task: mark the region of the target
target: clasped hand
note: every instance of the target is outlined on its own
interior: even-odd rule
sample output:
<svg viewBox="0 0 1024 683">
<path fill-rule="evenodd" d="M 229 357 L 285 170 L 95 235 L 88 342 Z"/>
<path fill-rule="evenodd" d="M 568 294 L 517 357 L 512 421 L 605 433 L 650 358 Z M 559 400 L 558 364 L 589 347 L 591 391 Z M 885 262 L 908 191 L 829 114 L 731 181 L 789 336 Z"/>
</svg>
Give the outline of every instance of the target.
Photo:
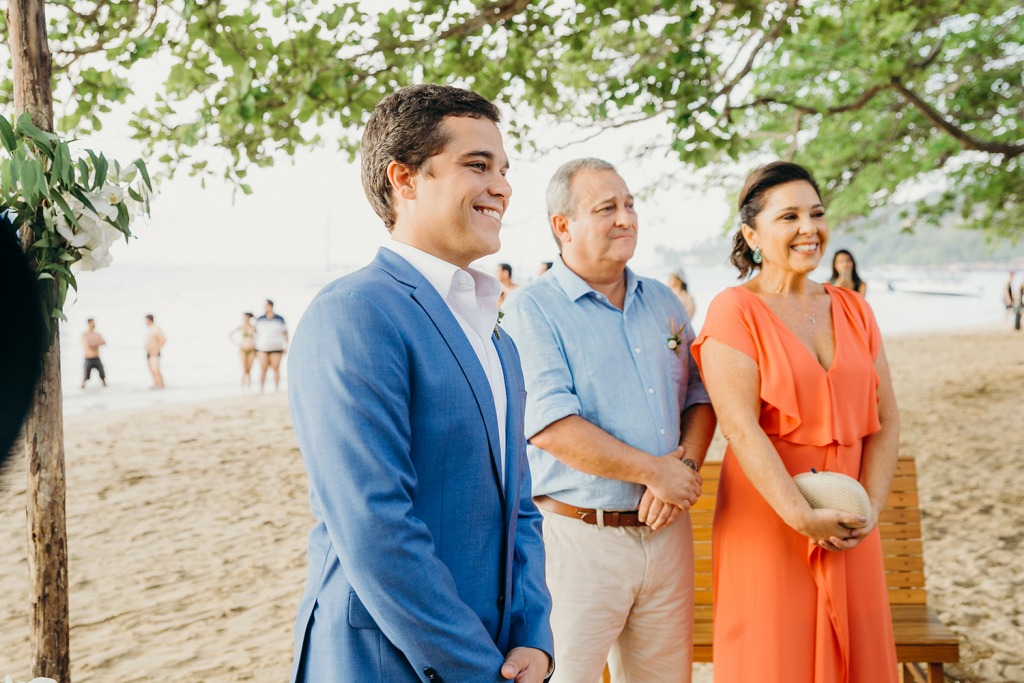
<svg viewBox="0 0 1024 683">
<path fill-rule="evenodd" d="M 847 513 L 832 509 L 811 509 L 796 530 L 809 538 L 821 548 L 832 551 L 850 550 L 861 542 L 876 527 L 878 520 L 878 513 L 872 513 L 870 520 L 856 514 Z"/>
<path fill-rule="evenodd" d="M 647 488 L 638 506 L 639 520 L 654 530 L 671 525 L 681 513 L 691 508 L 697 501 L 701 493 L 702 479 L 699 474 L 681 462 L 685 453 L 684 447 L 680 446 L 671 453 L 656 459 L 657 464 L 655 476 L 647 484 Z"/>
<path fill-rule="evenodd" d="M 536 648 L 524 647 L 516 647 L 509 652 L 501 669 L 501 674 L 503 678 L 512 680 L 516 683 L 542 683 L 547 675 L 550 667 L 550 659 L 546 652 Z"/>
</svg>

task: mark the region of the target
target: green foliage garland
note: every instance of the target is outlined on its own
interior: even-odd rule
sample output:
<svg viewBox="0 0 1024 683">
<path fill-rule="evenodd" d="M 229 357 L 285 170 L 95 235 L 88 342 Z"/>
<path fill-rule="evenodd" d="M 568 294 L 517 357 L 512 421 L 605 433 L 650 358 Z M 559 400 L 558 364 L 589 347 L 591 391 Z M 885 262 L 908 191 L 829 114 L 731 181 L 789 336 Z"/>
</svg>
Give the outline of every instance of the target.
<svg viewBox="0 0 1024 683">
<path fill-rule="evenodd" d="M 141 158 L 125 169 L 88 149 L 86 158 L 73 159 L 67 142 L 55 134 L 44 132 L 31 122 L 31 116 L 25 113 L 13 124 L 0 116 L 0 141 L 3 147 L 0 164 L 0 215 L 6 218 L 7 228 L 20 233 L 28 256 L 40 281 L 40 295 L 52 343 L 58 319 L 67 321 L 63 308 L 69 286 L 78 289 L 73 269 L 93 270 L 110 265 L 110 248 L 117 237 L 131 238 L 131 225 L 135 217 L 148 213 L 152 186 L 146 166 Z"/>
</svg>

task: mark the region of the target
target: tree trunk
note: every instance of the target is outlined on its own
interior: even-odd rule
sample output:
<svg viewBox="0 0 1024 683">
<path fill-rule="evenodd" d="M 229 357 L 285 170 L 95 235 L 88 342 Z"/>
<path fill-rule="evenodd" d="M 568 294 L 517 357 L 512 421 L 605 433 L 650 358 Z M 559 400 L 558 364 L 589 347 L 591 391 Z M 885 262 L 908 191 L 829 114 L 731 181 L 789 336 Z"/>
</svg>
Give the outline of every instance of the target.
<svg viewBox="0 0 1024 683">
<path fill-rule="evenodd" d="M 68 581 L 68 554 L 65 511 L 65 480 L 59 338 L 57 333 L 49 349 L 35 398 L 24 426 L 27 459 L 28 497 L 27 504 L 32 676 L 52 678 L 59 683 L 70 683 Z M 7 15 L 13 71 L 15 114 L 30 112 L 34 124 L 46 131 L 53 131 L 53 113 L 51 83 L 52 71 L 47 39 L 44 0 L 9 0 Z M 27 227 L 22 242 L 27 246 L 35 239 Z"/>
<path fill-rule="evenodd" d="M 44 0 L 9 0 L 7 16 L 11 57 L 12 57 L 14 106 L 16 115 L 26 112 L 31 112 L 34 124 L 46 131 L 53 131 L 53 110 L 51 84 L 52 62 L 47 40 Z"/>
<path fill-rule="evenodd" d="M 65 511 L 65 480 L 59 338 L 58 331 L 48 352 L 33 404 L 26 419 L 24 430 L 26 444 L 28 487 L 27 509 L 31 655 L 33 676 L 51 678 L 60 683 L 70 683 L 68 576 L 68 554 Z"/>
</svg>

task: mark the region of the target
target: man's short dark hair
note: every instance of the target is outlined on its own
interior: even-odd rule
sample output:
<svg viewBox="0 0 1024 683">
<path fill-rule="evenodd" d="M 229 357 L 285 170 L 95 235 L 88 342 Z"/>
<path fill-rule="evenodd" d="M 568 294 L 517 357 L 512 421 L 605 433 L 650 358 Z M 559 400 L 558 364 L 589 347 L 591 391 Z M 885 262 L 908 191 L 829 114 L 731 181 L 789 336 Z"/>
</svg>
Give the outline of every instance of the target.
<svg viewBox="0 0 1024 683">
<path fill-rule="evenodd" d="M 154 317 L 152 314 L 148 314 L 144 317 L 148 320 L 152 322 L 154 321 Z"/>
<path fill-rule="evenodd" d="M 510 264 L 504 263 L 499 263 L 498 266 L 499 268 L 507 273 L 510 278 L 512 277 L 512 268 Z"/>
<path fill-rule="evenodd" d="M 542 264 L 545 268 L 545 270 L 550 270 L 553 266 L 553 262 L 551 261 L 544 261 L 546 262 L 542 262 Z"/>
<path fill-rule="evenodd" d="M 413 172 L 417 171 L 428 159 L 441 153 L 450 140 L 447 131 L 441 125 L 444 118 L 450 116 L 488 119 L 496 124 L 500 121 L 500 113 L 495 105 L 475 92 L 444 85 L 420 84 L 399 89 L 381 100 L 374 109 L 364 130 L 361 143 L 361 177 L 364 191 L 374 211 L 380 216 L 389 232 L 393 230 L 396 218 L 391 187 L 387 174 L 388 167 L 393 160 L 403 164 Z"/>
<path fill-rule="evenodd" d="M 268 299 L 266 299 L 266 304 L 270 305 L 272 307 L 274 306 L 274 302 L 272 300 Z"/>
<path fill-rule="evenodd" d="M 90 317 L 91 318 L 87 318 L 87 323 L 92 322 L 94 322 L 94 319 Z"/>
</svg>

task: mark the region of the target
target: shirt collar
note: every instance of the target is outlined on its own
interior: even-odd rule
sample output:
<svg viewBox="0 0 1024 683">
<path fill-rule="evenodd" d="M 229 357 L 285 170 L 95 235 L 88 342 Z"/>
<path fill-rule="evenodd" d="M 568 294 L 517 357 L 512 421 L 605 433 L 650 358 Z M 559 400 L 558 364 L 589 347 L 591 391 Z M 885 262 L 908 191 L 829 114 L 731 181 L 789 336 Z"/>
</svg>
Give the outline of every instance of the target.
<svg viewBox="0 0 1024 683">
<path fill-rule="evenodd" d="M 479 324 L 481 329 L 487 328 L 486 338 L 497 319 L 497 300 L 502 291 L 500 282 L 495 278 L 470 267 L 465 271 L 455 265 L 410 245 L 392 239 L 384 246 L 407 261 L 430 283 L 446 303 L 455 277 L 461 272 L 468 272 L 473 278 L 475 285 L 475 294 L 479 307 L 480 321 L 466 321 L 472 324 Z"/>
<path fill-rule="evenodd" d="M 570 299 L 574 302 L 589 293 L 596 293 L 594 289 L 566 265 L 563 260 L 560 258 L 553 263 L 552 270 L 553 276 Z M 625 269 L 627 291 L 624 309 L 628 307 L 637 289 L 642 293 L 642 282 L 627 265 Z"/>
</svg>

